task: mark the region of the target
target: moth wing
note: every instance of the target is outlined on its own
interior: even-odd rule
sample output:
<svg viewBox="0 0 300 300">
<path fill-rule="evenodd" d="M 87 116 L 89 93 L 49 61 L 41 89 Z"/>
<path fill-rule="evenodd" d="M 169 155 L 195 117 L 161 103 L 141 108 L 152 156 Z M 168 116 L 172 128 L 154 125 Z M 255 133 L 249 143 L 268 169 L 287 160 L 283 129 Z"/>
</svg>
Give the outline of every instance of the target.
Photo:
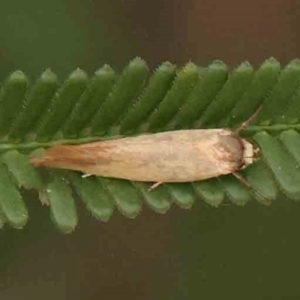
<svg viewBox="0 0 300 300">
<path fill-rule="evenodd" d="M 219 151 L 227 141 L 226 136 L 230 136 L 231 131 L 219 129 L 213 129 L 211 130 L 188 130 L 168 132 L 106 141 L 80 145 L 78 146 L 57 146 L 49 149 L 41 159 L 32 162 L 36 165 L 69 169 L 81 171 L 85 173 L 101 176 L 127 179 L 139 181 L 162 182 L 184 182 L 201 180 L 226 174 L 231 173 L 235 166 L 236 162 L 227 161 Z"/>
</svg>

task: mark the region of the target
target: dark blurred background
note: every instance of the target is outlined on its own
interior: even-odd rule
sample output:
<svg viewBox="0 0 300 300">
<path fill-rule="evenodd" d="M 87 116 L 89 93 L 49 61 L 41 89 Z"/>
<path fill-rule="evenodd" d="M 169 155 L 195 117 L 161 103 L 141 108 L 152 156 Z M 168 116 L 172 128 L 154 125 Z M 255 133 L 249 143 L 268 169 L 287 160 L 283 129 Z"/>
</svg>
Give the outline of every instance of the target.
<svg viewBox="0 0 300 300">
<path fill-rule="evenodd" d="M 50 221 L 48 207 L 42 207 L 34 195 L 28 194 L 27 201 L 31 219 L 24 230 L 18 231 L 5 227 L 0 233 L 0 299 L 55 299 L 59 300 L 98 299 L 300 299 L 300 269 L 299 204 L 280 199 L 270 207 L 264 207 L 256 203 L 252 203 L 242 208 L 231 205 L 215 209 L 198 200 L 190 211 L 181 210 L 174 206 L 166 215 L 159 215 L 144 207 L 142 214 L 134 220 L 125 219 L 116 211 L 111 221 L 106 224 L 95 222 L 78 200 L 79 226 L 73 234 L 61 235 Z M 13 70 L 21 69 L 34 80 L 48 67 L 57 73 L 61 81 L 77 67 L 83 68 L 91 75 L 106 62 L 119 71 L 134 57 L 139 56 L 148 61 L 150 69 L 167 60 L 180 66 L 190 60 L 205 67 L 212 59 L 221 59 L 233 67 L 248 59 L 256 68 L 264 59 L 274 56 L 283 64 L 300 55 L 299 29 L 300 2 L 296 0 L 256 0 L 250 1 L 228 0 L 190 0 L 182 1 L 156 0 L 148 1 L 128 0 L 124 1 L 84 0 L 20 1 L 0 1 L 0 77 L 2 82 Z"/>
</svg>

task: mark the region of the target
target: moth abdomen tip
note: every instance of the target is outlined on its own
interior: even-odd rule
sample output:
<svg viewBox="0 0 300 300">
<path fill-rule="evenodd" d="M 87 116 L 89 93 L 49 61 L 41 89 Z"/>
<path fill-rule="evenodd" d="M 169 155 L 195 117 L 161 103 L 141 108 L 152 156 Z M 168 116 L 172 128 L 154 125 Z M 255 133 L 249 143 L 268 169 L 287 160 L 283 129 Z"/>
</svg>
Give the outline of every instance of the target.
<svg viewBox="0 0 300 300">
<path fill-rule="evenodd" d="M 35 167 L 43 167 L 43 166 L 47 167 L 52 165 L 53 163 L 53 162 L 61 160 L 63 155 L 61 155 L 61 147 L 64 151 L 64 147 L 63 149 L 62 146 L 54 146 L 54 147 L 47 150 L 46 151 L 42 156 L 32 157 L 29 160 L 30 163 Z"/>
<path fill-rule="evenodd" d="M 29 160 L 30 164 L 31 164 L 35 167 L 39 167 L 43 166 L 47 164 L 47 159 L 43 158 L 30 158 Z"/>
</svg>

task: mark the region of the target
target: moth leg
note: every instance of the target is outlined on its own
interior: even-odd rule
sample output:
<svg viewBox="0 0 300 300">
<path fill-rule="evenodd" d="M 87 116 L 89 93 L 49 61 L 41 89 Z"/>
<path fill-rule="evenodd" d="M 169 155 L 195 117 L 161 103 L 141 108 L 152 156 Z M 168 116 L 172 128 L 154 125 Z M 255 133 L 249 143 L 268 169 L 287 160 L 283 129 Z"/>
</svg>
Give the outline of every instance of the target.
<svg viewBox="0 0 300 300">
<path fill-rule="evenodd" d="M 84 174 L 80 177 L 85 178 L 86 178 L 94 175 L 91 174 Z"/>
<path fill-rule="evenodd" d="M 152 184 L 148 190 L 149 191 L 151 191 L 155 189 L 162 184 L 164 183 L 162 182 L 157 182 L 153 184 L 153 186 Z"/>
<path fill-rule="evenodd" d="M 237 179 L 244 185 L 249 188 L 252 188 L 250 183 L 240 174 L 236 172 L 232 173 L 236 179 Z"/>
<path fill-rule="evenodd" d="M 268 200 L 265 196 L 255 189 L 253 189 L 250 183 L 240 174 L 236 172 L 231 173 L 233 174 L 236 179 L 237 179 L 244 185 L 248 188 L 250 189 L 260 197 L 263 198 L 263 199 L 268 201 Z"/>
<path fill-rule="evenodd" d="M 235 131 L 236 134 L 238 134 L 245 129 L 250 125 L 250 122 L 251 124 L 260 112 L 261 112 L 263 106 L 262 103 L 249 119 L 242 123 Z"/>
</svg>

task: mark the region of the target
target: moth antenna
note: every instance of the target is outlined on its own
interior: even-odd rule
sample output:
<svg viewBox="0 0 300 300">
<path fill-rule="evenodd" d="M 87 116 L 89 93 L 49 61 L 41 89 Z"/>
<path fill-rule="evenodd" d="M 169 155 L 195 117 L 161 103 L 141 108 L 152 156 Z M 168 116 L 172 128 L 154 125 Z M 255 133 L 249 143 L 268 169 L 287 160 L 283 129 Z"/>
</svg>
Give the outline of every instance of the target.
<svg viewBox="0 0 300 300">
<path fill-rule="evenodd" d="M 234 175 L 236 179 L 237 179 L 245 186 L 250 189 L 255 193 L 265 200 L 268 201 L 269 201 L 264 195 L 257 190 L 252 188 L 251 184 L 240 174 L 236 172 L 231 173 Z"/>
<path fill-rule="evenodd" d="M 43 165 L 45 161 L 46 160 L 42 157 L 40 158 L 36 157 L 32 157 L 34 158 L 30 158 L 29 161 L 34 167 L 38 167 L 43 166 Z"/>
<path fill-rule="evenodd" d="M 240 125 L 240 127 L 238 127 L 235 131 L 236 134 L 238 134 L 242 131 L 246 129 L 255 119 L 261 111 L 263 107 L 263 106 L 264 105 L 260 104 L 257 110 L 253 113 L 251 117 Z"/>
</svg>

